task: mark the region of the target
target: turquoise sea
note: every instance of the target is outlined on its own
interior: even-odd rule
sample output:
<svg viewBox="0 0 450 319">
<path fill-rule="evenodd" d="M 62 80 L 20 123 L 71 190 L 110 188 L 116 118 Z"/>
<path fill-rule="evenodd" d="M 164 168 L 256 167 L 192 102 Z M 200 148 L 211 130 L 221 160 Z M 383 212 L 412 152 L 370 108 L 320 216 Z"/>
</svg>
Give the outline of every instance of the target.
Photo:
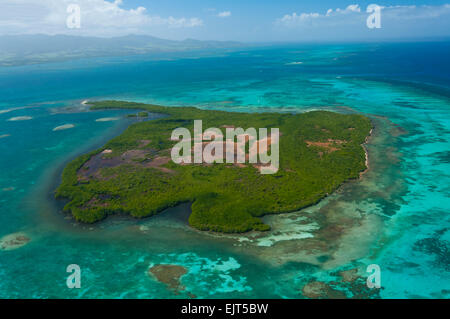
<svg viewBox="0 0 450 319">
<path fill-rule="evenodd" d="M 63 62 L 0 68 L 0 237 L 21 232 L 31 239 L 25 246 L 12 250 L 0 250 L 0 298 L 187 298 L 299 298 L 312 297 L 304 287 L 312 282 L 324 283 L 332 292 L 329 296 L 342 292 L 348 297 L 389 298 L 450 298 L 450 42 L 428 42 L 420 43 L 297 45 L 255 48 L 198 57 L 193 53 L 175 59 L 157 60 L 147 56 L 84 59 Z M 315 206 L 290 214 L 265 217 L 273 230 L 265 234 L 222 236 L 195 231 L 186 225 L 189 205 L 178 207 L 143 221 L 116 216 L 94 225 L 80 225 L 61 212 L 62 202 L 56 202 L 52 195 L 65 164 L 78 155 L 98 147 L 125 129 L 132 121 L 124 117 L 129 111 L 89 111 L 82 101 L 89 99 L 114 99 L 235 111 L 258 112 L 262 111 L 301 112 L 317 109 L 364 113 L 374 119 L 375 129 L 368 145 L 370 168 L 360 180 L 350 182 Z M 189 271 L 181 279 L 184 291 L 173 291 L 147 274 L 149 267 L 158 264 L 182 265 Z M 365 290 L 365 268 L 376 263 L 381 269 L 381 289 Z M 68 289 L 66 267 L 70 264 L 78 264 L 82 270 L 81 289 Z M 346 280 L 339 272 L 356 268 L 359 280 Z M 72 128 L 53 130 L 65 124 L 73 124 Z"/>
</svg>

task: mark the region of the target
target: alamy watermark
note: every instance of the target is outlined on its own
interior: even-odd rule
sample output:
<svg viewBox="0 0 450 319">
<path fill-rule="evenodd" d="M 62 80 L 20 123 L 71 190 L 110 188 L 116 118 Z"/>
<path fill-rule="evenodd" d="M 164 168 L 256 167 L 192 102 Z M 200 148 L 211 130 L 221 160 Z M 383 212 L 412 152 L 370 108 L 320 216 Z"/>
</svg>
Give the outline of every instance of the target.
<svg viewBox="0 0 450 319">
<path fill-rule="evenodd" d="M 376 288 L 378 289 L 381 288 L 381 269 L 379 265 L 375 264 L 370 264 L 372 265 L 367 266 L 366 273 L 370 273 L 366 281 L 367 287 L 371 289 Z"/>
<path fill-rule="evenodd" d="M 72 29 L 77 29 L 81 28 L 81 9 L 79 5 L 77 4 L 69 4 L 66 11 L 69 14 L 66 20 L 66 24 L 67 28 Z"/>
<path fill-rule="evenodd" d="M 257 130 L 253 128 L 244 129 L 231 126 L 224 126 L 226 133 L 225 137 L 220 128 L 208 128 L 203 133 L 202 120 L 194 120 L 194 126 L 193 139 L 190 131 L 186 128 L 178 128 L 173 131 L 171 136 L 171 140 L 180 142 L 175 144 L 171 151 L 171 157 L 173 162 L 177 164 L 199 164 L 225 163 L 240 165 L 247 163 L 252 164 L 259 169 L 261 174 L 273 174 L 277 172 L 279 168 L 279 128 L 270 128 L 270 136 L 267 128 L 259 128 L 259 137 Z"/>
<path fill-rule="evenodd" d="M 368 17 L 366 21 L 366 24 L 369 29 L 380 28 L 381 28 L 381 13 L 382 7 L 378 5 L 374 4 L 372 4 L 367 7 L 366 11 L 367 13 L 371 13 Z"/>
<path fill-rule="evenodd" d="M 81 288 L 81 269 L 79 265 L 75 264 L 67 265 L 66 272 L 71 273 L 67 278 L 66 283 L 67 287 L 70 289 L 77 288 L 77 289 Z"/>
</svg>

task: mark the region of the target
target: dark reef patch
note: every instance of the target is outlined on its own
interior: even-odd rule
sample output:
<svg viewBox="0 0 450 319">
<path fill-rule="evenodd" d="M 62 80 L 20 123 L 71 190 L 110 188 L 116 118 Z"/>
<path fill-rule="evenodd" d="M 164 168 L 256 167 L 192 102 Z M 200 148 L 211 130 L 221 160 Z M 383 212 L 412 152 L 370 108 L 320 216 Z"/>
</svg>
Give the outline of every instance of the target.
<svg viewBox="0 0 450 319">
<path fill-rule="evenodd" d="M 162 264 L 153 266 L 149 270 L 149 274 L 155 278 L 158 281 L 165 284 L 166 286 L 177 294 L 181 291 L 185 290 L 185 288 L 180 281 L 181 277 L 187 273 L 187 269 L 185 267 L 177 265 L 165 265 Z"/>
<path fill-rule="evenodd" d="M 433 237 L 427 238 L 422 239 L 415 242 L 413 248 L 416 251 L 422 252 L 435 257 L 434 263 L 436 266 L 441 267 L 446 271 L 450 271 L 450 242 L 446 240 L 440 238 L 445 232 L 449 231 L 449 228 L 445 228 L 441 230 L 434 233 Z"/>
</svg>

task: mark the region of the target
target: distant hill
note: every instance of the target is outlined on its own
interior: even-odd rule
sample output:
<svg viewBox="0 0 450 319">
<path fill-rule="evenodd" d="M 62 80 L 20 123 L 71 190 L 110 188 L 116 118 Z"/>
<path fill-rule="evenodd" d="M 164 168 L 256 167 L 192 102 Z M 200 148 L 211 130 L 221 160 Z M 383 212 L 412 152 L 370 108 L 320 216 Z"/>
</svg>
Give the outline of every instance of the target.
<svg viewBox="0 0 450 319">
<path fill-rule="evenodd" d="M 244 45 L 237 42 L 203 41 L 188 39 L 181 41 L 168 40 L 144 35 L 132 35 L 110 38 L 86 37 L 62 35 L 15 35 L 13 36 L 0 36 L 0 65 L 4 66 L 13 65 L 30 64 L 55 61 L 61 61 L 76 58 L 110 56 L 117 56 L 139 54 L 194 51 L 197 50 L 228 49 L 241 47 Z"/>
</svg>

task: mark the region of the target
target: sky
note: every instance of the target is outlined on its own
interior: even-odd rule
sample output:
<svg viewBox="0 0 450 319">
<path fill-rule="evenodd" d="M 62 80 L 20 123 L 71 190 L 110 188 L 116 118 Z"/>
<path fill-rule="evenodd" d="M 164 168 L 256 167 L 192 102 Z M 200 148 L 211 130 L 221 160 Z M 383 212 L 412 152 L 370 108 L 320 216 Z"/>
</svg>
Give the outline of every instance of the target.
<svg viewBox="0 0 450 319">
<path fill-rule="evenodd" d="M 450 1 L 431 0 L 425 1 L 403 0 L 372 1 L 358 0 L 220 0 L 57 0 L 0 0 L 0 35 L 33 34 L 59 34 L 110 37 L 132 34 L 142 34 L 177 40 L 192 38 L 202 40 L 229 40 L 245 42 L 263 42 L 286 41 L 296 42 L 347 41 L 406 40 L 445 37 L 450 37 Z M 372 13 L 367 13 L 367 8 L 371 3 L 381 7 L 379 28 L 368 28 L 367 19 Z M 78 5 L 80 11 L 79 28 L 68 27 L 67 20 L 75 21 L 73 15 L 76 11 L 67 11 L 70 4 Z"/>
</svg>

